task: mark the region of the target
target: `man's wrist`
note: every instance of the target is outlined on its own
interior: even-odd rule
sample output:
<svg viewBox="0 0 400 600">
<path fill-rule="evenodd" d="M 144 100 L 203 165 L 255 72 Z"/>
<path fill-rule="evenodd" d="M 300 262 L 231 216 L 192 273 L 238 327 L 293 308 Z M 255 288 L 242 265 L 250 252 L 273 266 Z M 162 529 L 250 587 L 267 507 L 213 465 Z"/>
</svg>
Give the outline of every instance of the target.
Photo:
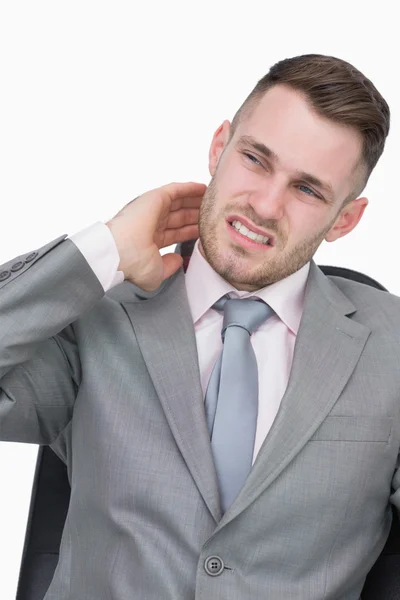
<svg viewBox="0 0 400 600">
<path fill-rule="evenodd" d="M 104 222 L 97 222 L 69 237 L 74 243 L 83 255 L 98 278 L 104 289 L 106 291 L 119 284 L 124 281 L 124 273 L 118 269 L 120 261 L 117 245 L 110 229 Z"/>
</svg>

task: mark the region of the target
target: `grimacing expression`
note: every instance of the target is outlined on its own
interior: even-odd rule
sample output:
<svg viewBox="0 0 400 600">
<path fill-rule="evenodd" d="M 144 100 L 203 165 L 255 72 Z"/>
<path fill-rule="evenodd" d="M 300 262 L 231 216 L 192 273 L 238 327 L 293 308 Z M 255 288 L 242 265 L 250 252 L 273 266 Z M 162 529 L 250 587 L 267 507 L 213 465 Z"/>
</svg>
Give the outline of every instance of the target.
<svg viewBox="0 0 400 600">
<path fill-rule="evenodd" d="M 357 131 L 321 117 L 312 110 L 302 95 L 287 86 L 277 85 L 267 91 L 248 117 L 241 121 L 229 143 L 230 122 L 225 120 L 215 133 L 210 148 L 209 167 L 212 178 L 201 203 L 199 219 L 199 250 L 215 271 L 237 289 L 255 291 L 287 277 L 298 270 L 311 259 L 323 240 L 333 241 L 350 232 L 358 223 L 368 203 L 366 198 L 355 199 L 342 209 L 343 202 L 356 187 L 364 168 L 361 162 L 362 140 Z M 252 225 L 273 237 L 271 246 L 256 244 L 251 248 L 229 229 L 233 217 L 246 219 L 250 230 Z"/>
</svg>

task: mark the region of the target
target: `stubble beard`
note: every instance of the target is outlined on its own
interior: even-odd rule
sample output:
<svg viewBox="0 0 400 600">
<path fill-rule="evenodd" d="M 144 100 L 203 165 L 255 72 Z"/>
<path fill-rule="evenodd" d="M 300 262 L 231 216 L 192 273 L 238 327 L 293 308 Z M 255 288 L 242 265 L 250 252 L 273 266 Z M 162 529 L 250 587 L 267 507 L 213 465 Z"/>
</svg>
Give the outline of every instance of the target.
<svg viewBox="0 0 400 600">
<path fill-rule="evenodd" d="M 265 256 L 263 260 L 261 253 L 257 264 L 254 254 L 250 254 L 246 249 L 229 242 L 222 247 L 222 241 L 218 238 L 217 227 L 225 226 L 225 216 L 217 211 L 217 188 L 215 176 L 213 176 L 202 201 L 199 214 L 199 226 L 200 250 L 211 267 L 224 279 L 237 289 L 245 289 L 249 291 L 256 291 L 283 279 L 293 274 L 309 262 L 324 239 L 326 234 L 331 228 L 336 218 L 332 220 L 330 224 L 311 238 L 304 240 L 293 248 L 285 252 L 281 248 L 286 246 L 286 242 L 280 234 L 276 235 L 277 230 L 276 221 L 265 222 L 262 226 L 275 234 L 275 247 L 265 252 Z M 225 215 L 229 214 L 229 207 L 225 207 Z M 237 212 L 233 205 L 232 212 Z"/>
</svg>

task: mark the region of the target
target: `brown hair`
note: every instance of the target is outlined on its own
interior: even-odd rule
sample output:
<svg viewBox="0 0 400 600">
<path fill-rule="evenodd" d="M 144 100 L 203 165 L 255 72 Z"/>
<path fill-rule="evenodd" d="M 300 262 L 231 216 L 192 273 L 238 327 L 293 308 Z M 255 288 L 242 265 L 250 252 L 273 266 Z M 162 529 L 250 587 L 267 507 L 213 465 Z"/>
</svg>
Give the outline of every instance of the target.
<svg viewBox="0 0 400 600">
<path fill-rule="evenodd" d="M 388 104 L 370 80 L 348 62 L 335 57 L 316 54 L 309 54 L 281 60 L 271 67 L 269 71 L 256 85 L 234 116 L 231 127 L 229 141 L 232 137 L 240 121 L 248 117 L 267 90 L 278 84 L 284 84 L 302 93 L 313 109 L 319 115 L 337 123 L 352 127 L 362 135 L 363 144 L 361 160 L 366 169 L 361 188 L 359 183 L 353 194 L 345 200 L 343 206 L 359 195 L 366 184 L 383 151 L 390 126 L 390 112 Z"/>
</svg>

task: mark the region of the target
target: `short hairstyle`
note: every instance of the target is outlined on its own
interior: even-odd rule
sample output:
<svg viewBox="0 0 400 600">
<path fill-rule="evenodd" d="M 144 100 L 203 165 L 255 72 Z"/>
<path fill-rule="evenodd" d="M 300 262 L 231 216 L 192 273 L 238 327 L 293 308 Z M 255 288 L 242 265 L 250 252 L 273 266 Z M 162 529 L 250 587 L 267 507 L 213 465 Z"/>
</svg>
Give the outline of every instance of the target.
<svg viewBox="0 0 400 600">
<path fill-rule="evenodd" d="M 314 111 L 319 115 L 333 122 L 351 127 L 360 133 L 362 138 L 362 148 L 361 163 L 365 168 L 365 175 L 362 182 L 344 202 L 344 206 L 359 195 L 366 184 L 383 151 L 390 126 L 390 110 L 388 104 L 371 81 L 352 65 L 344 60 L 330 56 L 315 54 L 308 54 L 282 60 L 273 65 L 265 76 L 259 81 L 236 113 L 232 121 L 229 140 L 232 138 L 239 123 L 250 115 L 265 92 L 275 85 L 283 84 L 301 93 Z"/>
</svg>

